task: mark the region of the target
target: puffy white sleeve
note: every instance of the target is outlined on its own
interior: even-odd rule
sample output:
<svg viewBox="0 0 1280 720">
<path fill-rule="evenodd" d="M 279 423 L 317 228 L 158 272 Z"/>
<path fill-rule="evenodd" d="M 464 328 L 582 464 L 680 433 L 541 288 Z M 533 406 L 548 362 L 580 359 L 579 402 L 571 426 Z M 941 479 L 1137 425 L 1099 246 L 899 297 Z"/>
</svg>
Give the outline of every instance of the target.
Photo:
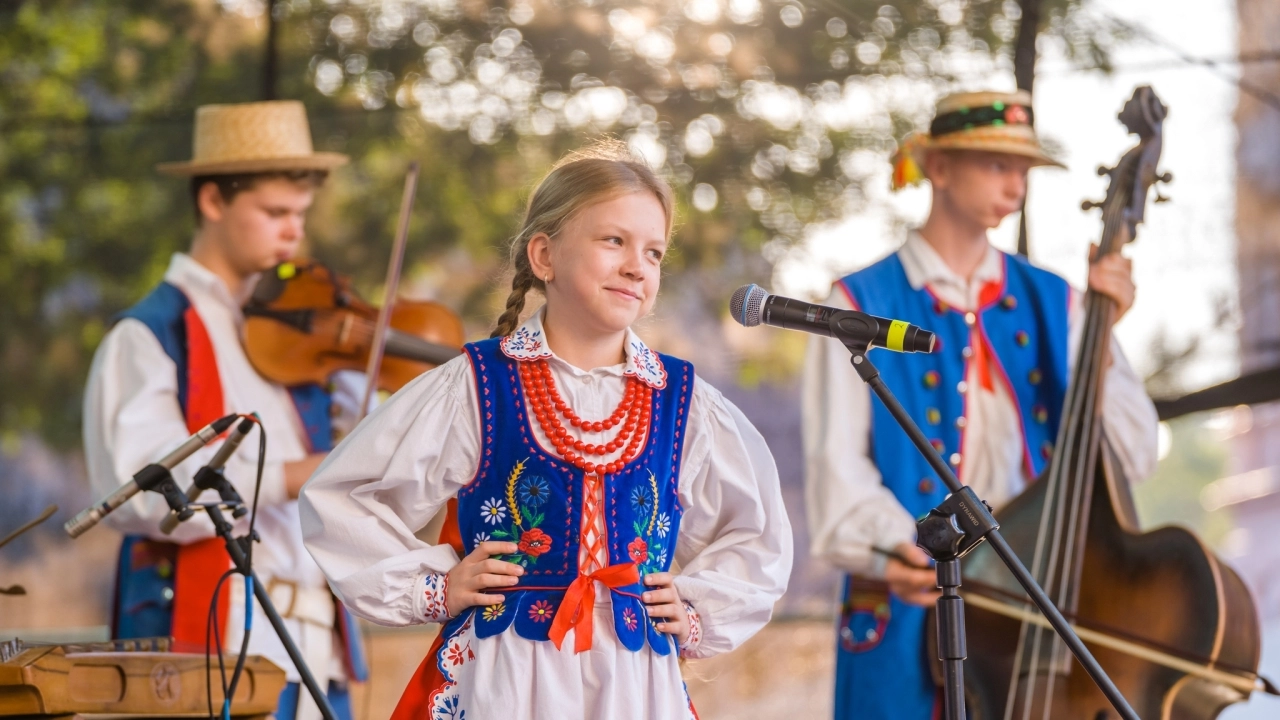
<svg viewBox="0 0 1280 720">
<path fill-rule="evenodd" d="M 94 499 L 102 498 L 129 481 L 135 472 L 182 444 L 190 435 L 178 398 L 177 369 L 154 335 L 143 323 L 132 318 L 121 320 L 104 338 L 95 354 L 85 392 L 83 437 L 89 481 Z M 202 512 L 178 526 L 171 536 L 162 535 L 158 527 L 170 510 L 164 498 L 158 493 L 142 492 L 107 516 L 104 523 L 119 531 L 183 544 L 215 536 L 212 524 Z M 225 474 L 247 502 L 253 497 L 256 476 L 258 445 L 255 432 L 226 464 Z M 266 460 L 258 503 L 263 507 L 287 501 L 282 461 Z M 180 489 L 189 487 L 196 471 L 211 459 L 219 444 L 213 442 L 173 468 L 172 474 Z M 247 528 L 247 517 L 236 524 L 238 529 Z"/>
<path fill-rule="evenodd" d="M 872 576 L 883 575 L 884 558 L 872 552 L 871 547 L 891 549 L 903 542 L 915 542 L 916 521 L 882 482 L 882 475 L 870 457 L 871 392 L 850 364 L 850 352 L 836 339 L 815 335 L 809 340 L 802 378 L 802 428 L 805 463 L 805 497 L 811 538 L 810 553 L 845 571 Z M 826 304 L 849 310 L 852 305 L 842 291 L 836 288 Z"/>
<path fill-rule="evenodd" d="M 681 463 L 679 493 L 683 511 L 675 558 L 681 569 L 674 583 L 682 599 L 695 608 L 701 636 L 682 647 L 684 657 L 702 658 L 730 651 L 751 637 L 769 621 L 774 605 L 786 589 L 793 561 L 792 534 L 781 494 L 777 470 L 765 440 L 742 413 L 704 380 L 696 377 L 688 418 L 688 433 Z"/>
<path fill-rule="evenodd" d="M 401 626 L 440 620 L 445 575 L 460 560 L 451 545 L 429 545 L 414 536 L 476 473 L 480 447 L 477 401 L 470 361 L 465 354 L 415 379 L 377 408 L 338 445 L 304 486 L 298 501 L 305 545 L 325 574 L 333 591 L 354 613 L 380 625 Z"/>
<path fill-rule="evenodd" d="M 1141 481 L 1153 473 L 1158 461 L 1158 415 L 1153 403 L 1146 391 L 1142 379 L 1132 367 L 1113 334 L 1110 342 L 1112 362 L 1104 372 L 1102 392 L 1102 416 L 1106 439 L 1120 464 L 1125 477 L 1131 482 Z M 1084 320 L 1082 293 L 1072 289 L 1069 310 L 1069 357 L 1070 370 L 1073 376 L 1076 357 L 1082 341 Z"/>
</svg>

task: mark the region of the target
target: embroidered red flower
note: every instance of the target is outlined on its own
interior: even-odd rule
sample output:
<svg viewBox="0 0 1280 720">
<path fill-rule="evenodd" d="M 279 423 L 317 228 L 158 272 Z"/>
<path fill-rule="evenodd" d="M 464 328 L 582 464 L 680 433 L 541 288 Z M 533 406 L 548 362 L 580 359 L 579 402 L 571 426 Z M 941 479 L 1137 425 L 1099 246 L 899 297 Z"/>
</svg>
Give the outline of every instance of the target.
<svg viewBox="0 0 1280 720">
<path fill-rule="evenodd" d="M 553 540 L 539 528 L 533 528 L 523 533 L 518 543 L 519 550 L 533 557 L 537 557 L 549 551 Z"/>
<path fill-rule="evenodd" d="M 637 537 L 633 542 L 628 545 L 628 552 L 631 559 L 637 563 L 643 563 L 648 555 L 648 547 L 646 542 L 641 538 Z"/>
<path fill-rule="evenodd" d="M 545 622 L 550 620 L 554 614 L 552 605 L 546 600 L 539 600 L 529 607 L 529 617 L 536 622 Z"/>
</svg>

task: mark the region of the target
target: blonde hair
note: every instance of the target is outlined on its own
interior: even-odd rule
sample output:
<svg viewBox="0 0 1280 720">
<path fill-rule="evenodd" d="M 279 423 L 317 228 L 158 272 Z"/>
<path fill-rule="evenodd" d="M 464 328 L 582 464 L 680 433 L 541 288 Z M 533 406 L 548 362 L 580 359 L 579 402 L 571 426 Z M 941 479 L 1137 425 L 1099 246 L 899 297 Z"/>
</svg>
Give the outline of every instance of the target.
<svg viewBox="0 0 1280 720">
<path fill-rule="evenodd" d="M 534 276 L 529 262 L 527 249 L 530 238 L 542 232 L 553 239 L 573 217 L 588 206 L 631 192 L 651 192 L 662 205 L 666 220 L 666 232 L 669 237 L 673 225 L 674 203 L 672 189 L 641 158 L 631 152 L 626 143 L 610 138 L 564 156 L 541 181 L 530 197 L 521 229 L 511 242 L 511 261 L 514 268 L 511 291 L 491 337 L 501 337 L 511 334 L 518 328 L 527 293 L 533 288 L 545 293 L 545 280 Z"/>
</svg>

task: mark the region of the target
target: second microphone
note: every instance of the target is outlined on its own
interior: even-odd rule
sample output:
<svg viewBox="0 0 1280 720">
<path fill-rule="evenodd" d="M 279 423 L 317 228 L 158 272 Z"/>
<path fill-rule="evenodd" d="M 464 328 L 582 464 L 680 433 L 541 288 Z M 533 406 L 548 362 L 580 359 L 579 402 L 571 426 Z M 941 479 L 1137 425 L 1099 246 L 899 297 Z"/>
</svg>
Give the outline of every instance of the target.
<svg viewBox="0 0 1280 720">
<path fill-rule="evenodd" d="M 900 352 L 933 352 L 937 337 L 931 332 L 903 321 L 873 316 L 857 311 L 834 308 L 770 294 L 758 285 L 752 284 L 738 288 L 730 300 L 731 315 L 742 325 L 752 327 L 762 323 L 773 326 L 819 334 Z"/>
</svg>

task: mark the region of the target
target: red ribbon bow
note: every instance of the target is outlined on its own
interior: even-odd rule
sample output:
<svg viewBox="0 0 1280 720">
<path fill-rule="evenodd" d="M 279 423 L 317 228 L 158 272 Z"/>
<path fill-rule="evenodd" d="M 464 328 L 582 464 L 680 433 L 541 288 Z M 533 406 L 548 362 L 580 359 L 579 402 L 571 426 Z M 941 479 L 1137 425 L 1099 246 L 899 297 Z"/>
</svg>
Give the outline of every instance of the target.
<svg viewBox="0 0 1280 720">
<path fill-rule="evenodd" d="M 571 628 L 575 630 L 575 654 L 592 648 L 595 596 L 595 582 L 600 582 L 612 589 L 638 583 L 640 576 L 635 563 L 624 563 L 606 567 L 588 575 L 579 575 L 568 588 L 549 631 L 549 635 L 557 650 L 561 648 L 564 637 Z"/>
</svg>

